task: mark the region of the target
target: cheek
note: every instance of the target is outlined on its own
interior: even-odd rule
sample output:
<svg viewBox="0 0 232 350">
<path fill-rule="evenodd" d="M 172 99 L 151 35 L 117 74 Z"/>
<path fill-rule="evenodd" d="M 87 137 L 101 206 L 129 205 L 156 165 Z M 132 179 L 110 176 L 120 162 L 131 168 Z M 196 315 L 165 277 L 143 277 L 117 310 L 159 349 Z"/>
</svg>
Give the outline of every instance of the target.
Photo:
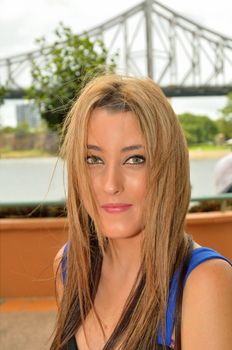
<svg viewBox="0 0 232 350">
<path fill-rule="evenodd" d="M 141 176 L 143 175 L 135 177 L 128 177 L 127 182 L 127 188 L 130 193 L 137 197 L 141 198 L 145 197 L 146 187 L 146 181 L 145 176 Z"/>
<path fill-rule="evenodd" d="M 88 195 L 89 190 L 86 188 L 87 184 L 84 185 L 86 186 L 81 186 L 81 188 L 79 190 L 80 199 L 83 207 L 84 207 L 88 214 L 92 217 L 93 208 L 91 196 L 94 200 L 95 198 L 93 189 L 93 185 L 91 180 L 90 183 L 90 189 L 91 195 L 92 196 Z"/>
<path fill-rule="evenodd" d="M 145 170 L 141 171 L 134 171 L 133 175 L 129 172 L 125 178 L 125 191 L 129 200 L 130 199 L 136 204 L 140 207 L 143 203 L 145 199 L 146 193 L 146 174 Z"/>
<path fill-rule="evenodd" d="M 95 175 L 92 174 L 90 181 L 90 189 L 93 200 L 96 202 L 97 205 L 99 197 L 103 191 L 103 188 L 102 183 L 99 177 Z M 85 198 L 85 195 L 84 196 Z"/>
</svg>

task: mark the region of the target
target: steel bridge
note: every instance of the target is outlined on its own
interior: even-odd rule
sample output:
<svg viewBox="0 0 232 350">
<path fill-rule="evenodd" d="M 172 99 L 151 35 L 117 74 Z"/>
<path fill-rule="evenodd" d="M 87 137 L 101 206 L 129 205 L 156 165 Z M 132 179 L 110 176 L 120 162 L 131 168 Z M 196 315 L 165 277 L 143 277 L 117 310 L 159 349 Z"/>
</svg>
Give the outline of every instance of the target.
<svg viewBox="0 0 232 350">
<path fill-rule="evenodd" d="M 127 11 L 80 35 L 87 35 L 94 39 L 99 38 L 103 40 L 110 55 L 117 53 L 118 57 L 117 67 L 119 73 L 138 76 L 149 76 L 161 86 L 167 96 L 208 96 L 225 95 L 232 90 L 232 39 L 207 28 L 183 16 L 154 0 L 145 0 Z M 8 90 L 7 98 L 15 98 L 24 96 L 24 89 L 30 85 L 30 71 L 32 59 L 40 62 L 44 59 L 38 49 L 34 51 L 0 59 L 0 85 L 5 85 Z"/>
</svg>

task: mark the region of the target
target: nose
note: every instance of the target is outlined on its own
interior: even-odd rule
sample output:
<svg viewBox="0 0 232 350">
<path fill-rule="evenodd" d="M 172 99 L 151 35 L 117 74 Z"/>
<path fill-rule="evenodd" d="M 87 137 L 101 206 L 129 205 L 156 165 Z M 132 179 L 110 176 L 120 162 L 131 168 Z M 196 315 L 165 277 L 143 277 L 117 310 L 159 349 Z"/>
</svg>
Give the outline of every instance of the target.
<svg viewBox="0 0 232 350">
<path fill-rule="evenodd" d="M 123 175 L 120 168 L 114 165 L 110 165 L 112 166 L 108 166 L 105 170 L 105 175 L 103 181 L 104 191 L 108 194 L 113 195 L 119 193 L 120 193 L 123 191 L 124 187 Z"/>
</svg>

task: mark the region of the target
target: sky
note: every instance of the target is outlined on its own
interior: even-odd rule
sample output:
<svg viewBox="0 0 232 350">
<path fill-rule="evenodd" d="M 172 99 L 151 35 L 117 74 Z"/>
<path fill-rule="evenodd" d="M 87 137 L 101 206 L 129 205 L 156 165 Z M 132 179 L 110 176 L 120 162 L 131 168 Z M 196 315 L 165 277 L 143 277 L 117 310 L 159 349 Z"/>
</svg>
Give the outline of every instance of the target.
<svg viewBox="0 0 232 350">
<path fill-rule="evenodd" d="M 61 21 L 66 25 L 71 27 L 74 32 L 80 33 L 102 23 L 141 2 L 134 0 L 118 0 L 114 1 L 106 0 L 86 0 L 84 1 L 76 0 L 0 0 L 0 58 L 4 58 L 13 55 L 30 51 L 36 48 L 35 39 L 44 36 L 52 43 L 53 37 L 53 31 Z M 232 37 L 232 26 L 231 21 L 232 5 L 232 1 L 228 0 L 222 0 L 215 2 L 211 0 L 196 0 L 192 1 L 180 0 L 160 0 L 161 3 L 166 6 L 198 23 L 226 36 Z M 195 113 L 207 114 L 214 118 L 218 115 L 217 110 L 225 105 L 226 97 L 215 98 L 173 99 L 173 106 L 177 114 L 188 109 Z"/>
<path fill-rule="evenodd" d="M 28 51 L 36 47 L 35 43 L 35 39 L 42 36 L 45 36 L 52 40 L 52 32 L 60 21 L 69 26 L 76 32 L 79 33 L 103 22 L 132 7 L 141 2 L 134 0 L 119 0 L 115 1 L 105 0 L 37 0 L 0 0 L 0 58 Z M 232 5 L 232 1 L 228 0 L 222 0 L 213 2 L 212 0 L 196 0 L 192 1 L 180 0 L 160 0 L 161 3 L 169 7 L 179 13 L 199 23 L 227 36 L 232 37 L 232 26 L 231 21 Z"/>
</svg>

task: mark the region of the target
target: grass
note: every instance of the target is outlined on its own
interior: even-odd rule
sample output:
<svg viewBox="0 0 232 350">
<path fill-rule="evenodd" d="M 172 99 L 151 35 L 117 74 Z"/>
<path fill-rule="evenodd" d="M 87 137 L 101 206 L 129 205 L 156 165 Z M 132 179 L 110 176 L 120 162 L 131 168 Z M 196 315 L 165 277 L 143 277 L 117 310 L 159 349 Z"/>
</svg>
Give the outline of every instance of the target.
<svg viewBox="0 0 232 350">
<path fill-rule="evenodd" d="M 194 145 L 189 147 L 189 153 L 190 159 L 207 159 L 211 158 L 211 159 L 215 158 L 216 159 L 220 158 L 224 156 L 232 151 L 232 147 L 231 145 L 225 146 L 221 146 L 209 144 L 197 144 L 199 145 Z"/>
<path fill-rule="evenodd" d="M 55 155 L 45 151 L 37 149 L 25 150 L 10 150 L 2 149 L 4 150 L 0 150 L 0 159 L 20 158 L 24 158 L 41 157 L 50 157 L 55 156 Z"/>
<path fill-rule="evenodd" d="M 197 144 L 199 145 L 194 145 L 189 147 L 190 160 L 191 159 L 200 159 L 215 158 L 219 158 L 224 156 L 232 151 L 232 146 L 219 146 L 208 144 Z M 0 159 L 22 158 L 43 157 L 52 157 L 57 155 L 41 150 L 37 149 L 25 150 L 13 150 L 3 149 L 1 150 L 0 151 Z"/>
<path fill-rule="evenodd" d="M 204 144 L 195 144 L 197 145 L 193 145 L 189 146 L 189 150 L 192 151 L 196 150 L 207 151 L 231 151 L 232 149 L 232 145 L 228 146 L 230 145 L 224 146 L 226 145 L 222 145 Z"/>
</svg>

